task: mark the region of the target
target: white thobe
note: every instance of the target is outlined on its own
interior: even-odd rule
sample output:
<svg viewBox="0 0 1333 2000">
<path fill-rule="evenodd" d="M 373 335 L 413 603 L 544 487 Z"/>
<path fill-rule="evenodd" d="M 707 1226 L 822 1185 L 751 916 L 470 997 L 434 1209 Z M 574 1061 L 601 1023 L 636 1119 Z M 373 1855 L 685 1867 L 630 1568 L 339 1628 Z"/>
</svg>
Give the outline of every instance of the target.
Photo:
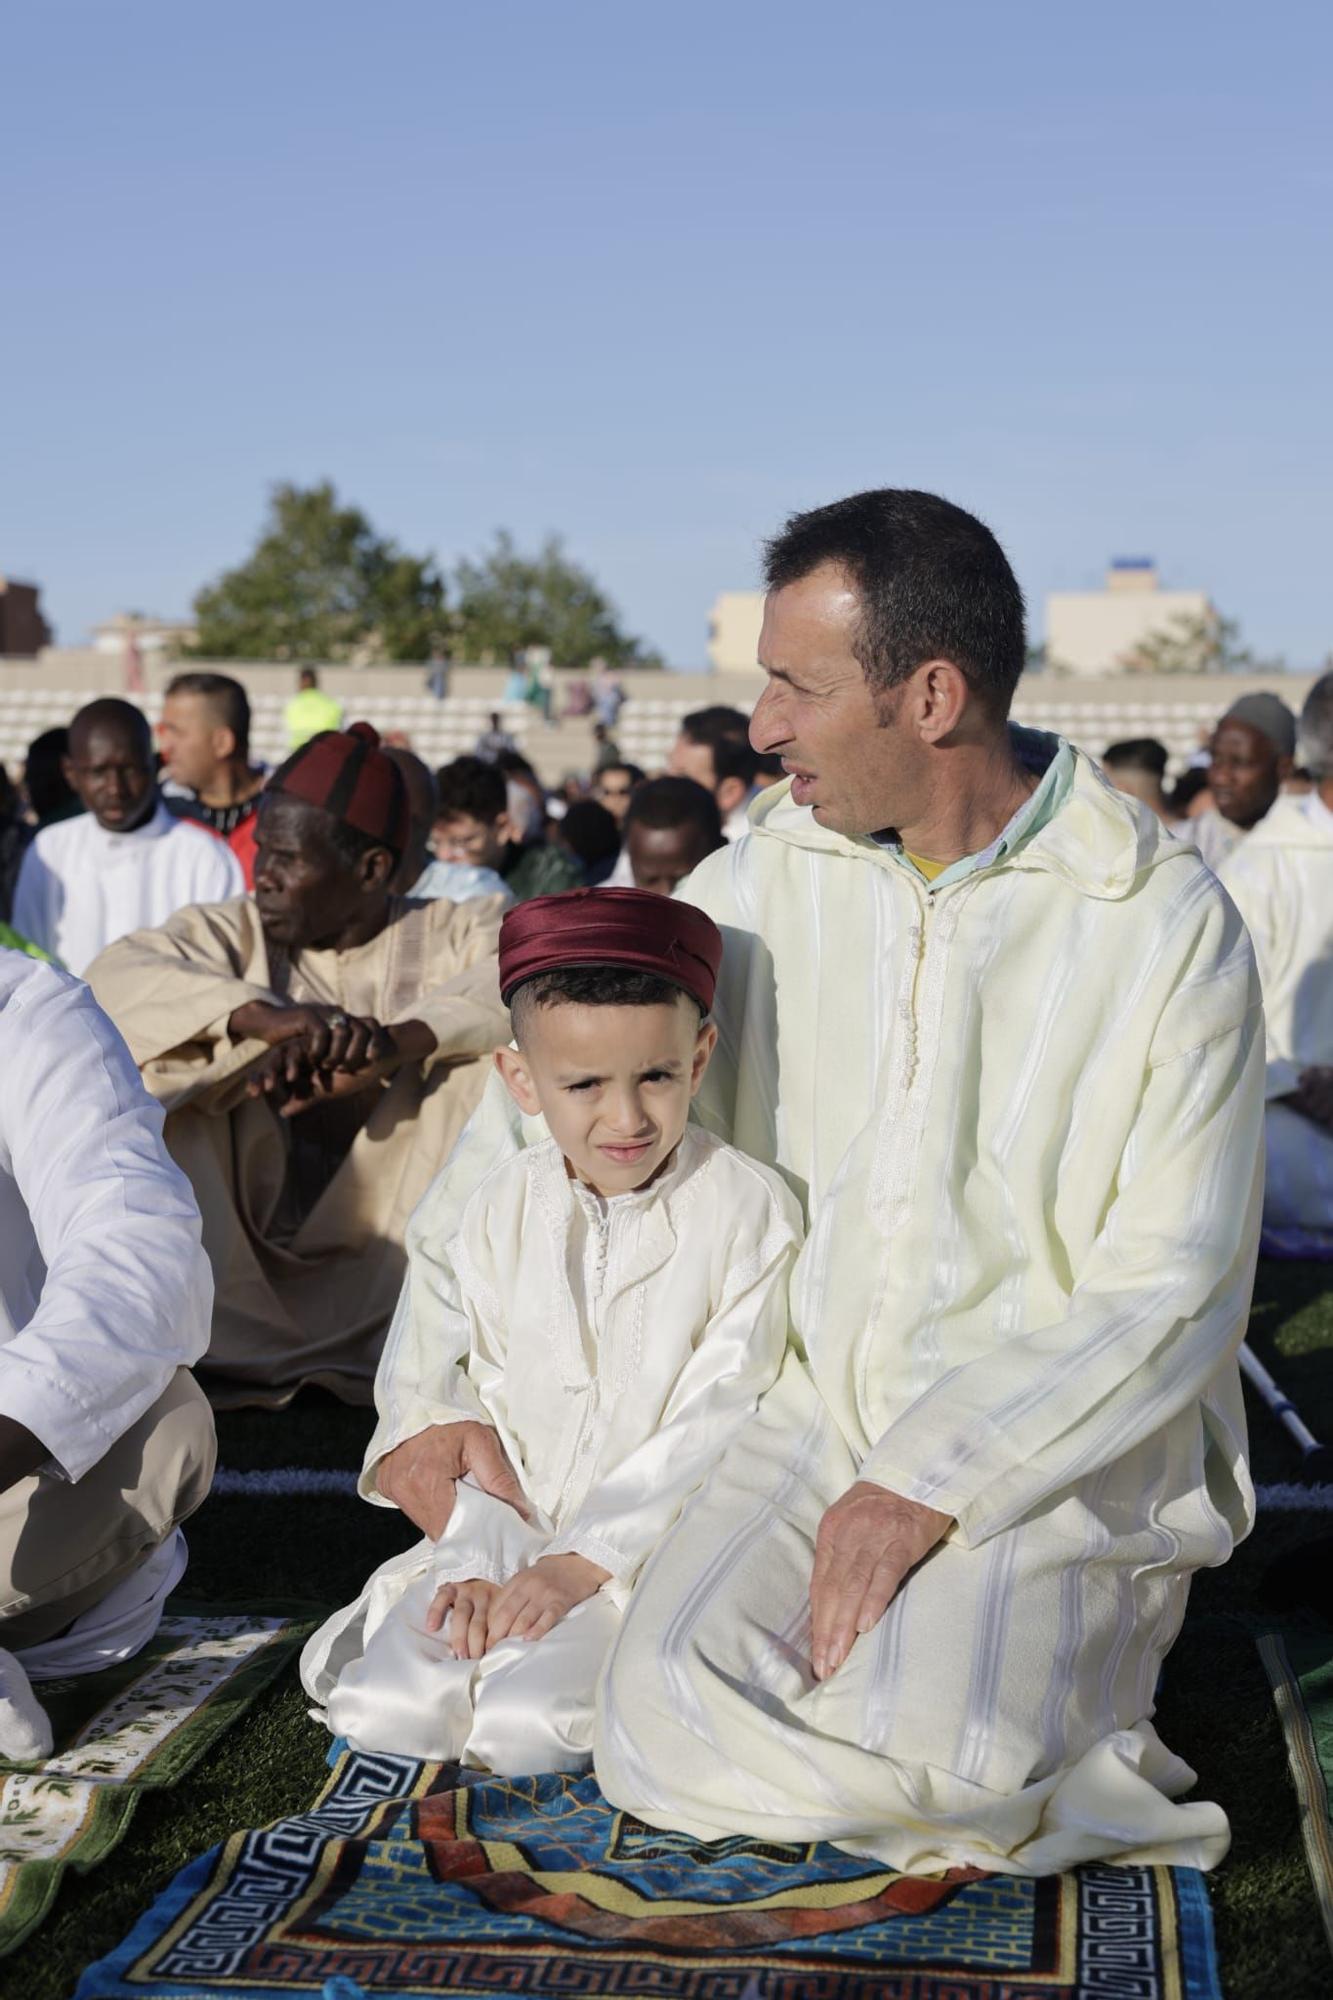
<svg viewBox="0 0 1333 2000">
<path fill-rule="evenodd" d="M 784 1172 L 806 1203 L 811 1229 L 793 1280 L 793 1317 L 811 1372 L 793 1362 L 656 1558 L 633 1601 L 602 1686 L 595 1767 L 609 1798 L 652 1822 L 710 1838 L 830 1839 L 917 1873 L 965 1863 L 1032 1875 L 1103 1857 L 1213 1864 L 1226 1849 L 1226 1818 L 1215 1805 L 1172 1803 L 1193 1779 L 1151 1728 L 1156 1673 L 1181 1624 L 1192 1570 L 1224 1561 L 1253 1514 L 1236 1352 L 1245 1326 L 1259 1228 L 1263 1049 L 1257 976 L 1244 926 L 1200 859 L 1077 756 L 1070 793 L 1045 823 L 934 888 L 884 844 L 827 832 L 778 785 L 754 803 L 751 838 L 710 857 L 683 888 L 725 931 L 717 1052 L 697 1104 L 704 1123 Z M 807 1592 L 821 1514 L 858 1475 L 946 1512 L 958 1523 L 827 1684 L 811 1678 Z M 431 1363 L 406 1330 L 382 1360 L 375 1456 L 431 1421 Z M 430 1202 L 495 1156 L 501 1107 L 485 1103 Z"/>
<path fill-rule="evenodd" d="M 1223 866 L 1220 878 L 1244 917 L 1254 945 L 1263 990 L 1266 1027 L 1266 1114 L 1267 1170 L 1264 1206 L 1264 1226 L 1285 1236 L 1287 1249 L 1326 1252 L 1333 1244 L 1333 1135 L 1283 1102 L 1294 1091 L 1305 1068 L 1333 1065 L 1333 812 L 1313 793 L 1303 797 L 1283 796 Z"/>
<path fill-rule="evenodd" d="M 186 905 L 224 901 L 245 891 L 244 875 L 232 850 L 204 829 L 173 817 L 160 800 L 146 825 L 125 833 L 107 832 L 89 812 L 40 830 L 24 856 L 14 897 L 14 927 L 80 976 L 106 946 L 139 929 L 156 928 Z"/>
<path fill-rule="evenodd" d="M 466 1485 L 440 1541 L 425 1540 L 377 1570 L 357 1602 L 330 1620 L 305 1649 L 302 1678 L 334 1730 L 362 1749 L 458 1759 L 508 1773 L 588 1765 L 596 1680 L 636 1574 L 778 1374 L 787 1336 L 787 1281 L 800 1234 L 799 1208 L 778 1176 L 691 1126 L 668 1169 L 650 1188 L 604 1200 L 569 1178 L 561 1152 L 549 1139 L 499 1166 L 467 1204 L 452 1242 L 434 1240 L 428 1203 L 413 1221 L 408 1284 L 399 1309 L 436 1359 L 438 1422 L 482 1420 L 495 1428 L 534 1512 L 528 1524 L 510 1507 Z M 433 1593 L 442 1583 L 482 1577 L 501 1584 L 542 1555 L 574 1552 L 608 1572 L 608 1581 L 535 1646 L 505 1641 L 480 1661 L 455 1661 L 422 1623 Z"/>
<path fill-rule="evenodd" d="M 1185 837 L 1193 843 L 1207 865 L 1214 873 L 1218 873 L 1247 837 L 1244 829 L 1227 819 L 1214 807 L 1206 810 L 1188 822 L 1188 833 Z"/>
</svg>

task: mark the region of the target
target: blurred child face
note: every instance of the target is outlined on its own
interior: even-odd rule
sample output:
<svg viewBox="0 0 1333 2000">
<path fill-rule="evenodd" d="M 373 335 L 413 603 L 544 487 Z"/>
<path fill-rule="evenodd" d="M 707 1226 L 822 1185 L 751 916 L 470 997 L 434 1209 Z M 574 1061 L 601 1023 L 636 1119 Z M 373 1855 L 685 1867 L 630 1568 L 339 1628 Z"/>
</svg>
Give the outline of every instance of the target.
<svg viewBox="0 0 1333 2000">
<path fill-rule="evenodd" d="M 523 1010 L 521 1047 L 496 1051 L 496 1064 L 515 1102 L 528 1115 L 541 1115 L 576 1176 L 601 1195 L 619 1195 L 647 1185 L 661 1169 L 678 1145 L 717 1037 L 714 1025 L 700 1025 L 696 1005 L 683 994 L 671 1004 L 631 1006 L 585 1005 L 561 1002 Z"/>
<path fill-rule="evenodd" d="M 503 861 L 511 830 L 506 814 L 491 822 L 482 821 L 469 814 L 457 813 L 439 816 L 435 821 L 432 834 L 432 846 L 436 857 L 447 862 L 458 862 L 497 869 Z"/>
</svg>

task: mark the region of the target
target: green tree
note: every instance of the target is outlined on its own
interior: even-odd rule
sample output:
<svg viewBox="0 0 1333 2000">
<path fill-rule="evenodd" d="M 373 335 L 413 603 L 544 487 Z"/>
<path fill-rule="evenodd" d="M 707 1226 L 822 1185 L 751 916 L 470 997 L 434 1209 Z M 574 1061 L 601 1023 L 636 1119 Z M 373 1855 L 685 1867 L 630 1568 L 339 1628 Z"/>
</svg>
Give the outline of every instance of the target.
<svg viewBox="0 0 1333 2000">
<path fill-rule="evenodd" d="M 600 656 L 613 666 L 660 666 L 661 661 L 621 628 L 617 611 L 588 571 L 567 557 L 559 537 L 550 537 L 534 557 L 520 553 L 508 532 L 498 531 L 492 548 L 477 560 L 460 560 L 455 573 L 454 647 L 457 657 L 478 663 L 504 661 L 528 646 L 548 646 L 557 666 L 583 668 Z"/>
<path fill-rule="evenodd" d="M 431 559 L 409 556 L 392 541 L 378 536 L 361 510 L 340 505 L 332 483 L 324 482 L 306 489 L 280 482 L 272 491 L 268 518 L 252 556 L 200 591 L 193 602 L 198 631 L 191 652 L 207 659 L 310 659 L 362 663 L 426 660 L 447 629 L 444 581 Z"/>
<path fill-rule="evenodd" d="M 1221 673 L 1277 674 L 1286 670 L 1282 658 L 1262 659 L 1241 642 L 1239 622 L 1214 613 L 1201 615 L 1178 614 L 1136 646 L 1125 661 L 1127 671 L 1158 674 Z"/>
</svg>

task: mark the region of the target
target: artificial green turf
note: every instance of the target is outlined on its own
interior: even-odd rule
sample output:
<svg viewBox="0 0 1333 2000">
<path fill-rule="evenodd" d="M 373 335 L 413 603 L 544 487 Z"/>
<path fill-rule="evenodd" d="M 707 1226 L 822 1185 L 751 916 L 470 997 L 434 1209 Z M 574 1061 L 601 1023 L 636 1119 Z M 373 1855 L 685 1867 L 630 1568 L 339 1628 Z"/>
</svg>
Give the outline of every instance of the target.
<svg viewBox="0 0 1333 2000">
<path fill-rule="evenodd" d="M 1294 1797 L 1273 1702 L 1255 1650 L 1254 1634 L 1273 1621 L 1262 1600 L 1263 1573 L 1276 1556 L 1333 1533 L 1329 1514 L 1273 1514 L 1262 1517 L 1255 1534 L 1226 1568 L 1197 1578 L 1184 1631 L 1169 1660 L 1157 1719 L 1162 1736 L 1200 1772 L 1200 1795 L 1220 1800 L 1233 1821 L 1233 1853 L 1211 1881 L 1225 1995 L 1235 2000 L 1329 2000 L 1333 1971 L 1301 1850 Z M 0 2000 L 69 2000 L 80 1968 L 113 1947 L 185 1861 L 236 1828 L 259 1824 L 308 1805 L 322 1782 L 328 1736 L 309 1720 L 293 1670 L 247 1714 L 214 1756 L 173 1791 L 146 1799 L 121 1847 L 102 1870 L 65 1880 L 52 1915 L 26 1949 L 0 1965 Z M 338 1604 L 356 1594 L 370 1569 L 412 1539 L 412 1530 L 394 1513 L 338 1496 L 295 1499 L 212 1498 L 190 1525 L 190 1596 L 231 1602 L 286 1595 Z M 1263 1265 L 1256 1289 L 1250 1339 L 1318 1435 L 1333 1441 L 1333 1268 Z M 232 1412 L 219 1417 L 219 1463 L 233 1468 L 357 1466 L 369 1435 L 372 1417 L 312 1394 L 278 1413 Z M 1299 1458 L 1274 1419 L 1251 1403 L 1255 1482 L 1272 1483 L 1300 1477 Z"/>
</svg>

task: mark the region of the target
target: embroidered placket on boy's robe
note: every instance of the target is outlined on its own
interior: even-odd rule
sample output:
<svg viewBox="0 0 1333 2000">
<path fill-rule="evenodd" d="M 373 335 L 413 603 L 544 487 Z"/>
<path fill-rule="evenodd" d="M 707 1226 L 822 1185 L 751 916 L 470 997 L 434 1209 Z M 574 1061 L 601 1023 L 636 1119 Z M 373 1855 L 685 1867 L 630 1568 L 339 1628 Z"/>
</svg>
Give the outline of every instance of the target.
<svg viewBox="0 0 1333 2000">
<path fill-rule="evenodd" d="M 1015 731 L 1021 755 L 1048 767 L 1038 792 L 992 849 L 925 882 L 890 844 L 825 831 L 779 785 L 752 806 L 752 837 L 710 858 L 684 888 L 725 930 L 717 1051 L 698 1104 L 703 1120 L 754 1156 L 777 1163 L 806 1202 L 811 1228 L 793 1280 L 793 1320 L 809 1351 L 809 1373 L 794 1356 L 638 1588 L 603 1684 L 595 1767 L 610 1798 L 651 1822 L 708 1837 L 827 1838 L 917 1873 L 964 1863 L 1037 1874 L 1101 1856 L 1214 1864 L 1228 1835 L 1216 1805 L 1175 1802 L 1192 1778 L 1150 1724 L 1158 1668 L 1180 1626 L 1192 1570 L 1223 1561 L 1252 1518 L 1236 1352 L 1245 1324 L 1260 1218 L 1263 1052 L 1258 983 L 1245 930 L 1205 866 L 1067 746 Z M 813 1682 L 807 1595 L 820 1516 L 858 1476 L 946 1512 L 958 1522 L 829 1682 Z M 376 1384 L 381 1419 L 368 1462 L 434 1420 L 431 1358 L 400 1322 Z M 490 1093 L 421 1212 L 447 1213 L 458 1181 L 519 1136 Z"/>
<path fill-rule="evenodd" d="M 1301 798 L 1281 797 L 1224 865 L 1219 876 L 1245 920 L 1254 945 L 1264 999 L 1267 1065 L 1265 1226 L 1283 1235 L 1289 1248 L 1324 1255 L 1333 1247 L 1333 1134 L 1284 1103 L 1307 1068 L 1333 1066 L 1333 812 L 1313 793 Z"/>
<path fill-rule="evenodd" d="M 444 1420 L 479 1420 L 495 1427 L 534 1512 L 528 1524 L 506 1504 L 464 1487 L 446 1531 L 382 1565 L 356 1603 L 331 1619 L 309 1643 L 301 1667 L 308 1692 L 327 1707 L 329 1725 L 359 1748 L 464 1760 L 511 1773 L 586 1765 L 591 1748 L 593 1694 L 604 1654 L 635 1576 L 777 1375 L 787 1338 L 787 1281 L 800 1237 L 800 1209 L 778 1176 L 691 1126 L 666 1172 L 647 1189 L 603 1199 L 573 1180 L 550 1139 L 500 1166 L 470 1199 L 446 1257 L 426 1261 L 414 1250 L 404 1304 L 435 1356 Z M 601 1592 L 571 1613 L 556 1644 L 507 1642 L 480 1661 L 454 1661 L 421 1622 L 439 1584 L 479 1577 L 501 1584 L 542 1554 L 578 1553 L 609 1573 Z"/>
<path fill-rule="evenodd" d="M 380 1345 L 403 1277 L 406 1220 L 474 1107 L 486 1078 L 485 1056 L 510 1034 L 496 979 L 499 902 L 421 903 L 394 898 L 388 924 L 374 939 L 349 951 L 302 950 L 293 957 L 267 945 L 252 898 L 182 911 L 159 929 L 138 932 L 106 950 L 89 969 L 89 982 L 128 1043 L 148 1088 L 166 1109 L 166 1143 L 194 1186 L 217 1288 L 210 1347 L 202 1372 L 215 1401 L 285 1402 L 304 1383 L 319 1383 L 349 1400 L 368 1401 Z M 334 1005 L 390 1026 L 421 1019 L 439 1038 L 436 1053 L 358 1094 L 284 1122 L 267 1101 L 246 1096 L 246 1075 L 268 1051 L 262 1041 L 232 1041 L 227 1024 L 232 1013 L 247 1002 L 279 1000 Z"/>
</svg>

